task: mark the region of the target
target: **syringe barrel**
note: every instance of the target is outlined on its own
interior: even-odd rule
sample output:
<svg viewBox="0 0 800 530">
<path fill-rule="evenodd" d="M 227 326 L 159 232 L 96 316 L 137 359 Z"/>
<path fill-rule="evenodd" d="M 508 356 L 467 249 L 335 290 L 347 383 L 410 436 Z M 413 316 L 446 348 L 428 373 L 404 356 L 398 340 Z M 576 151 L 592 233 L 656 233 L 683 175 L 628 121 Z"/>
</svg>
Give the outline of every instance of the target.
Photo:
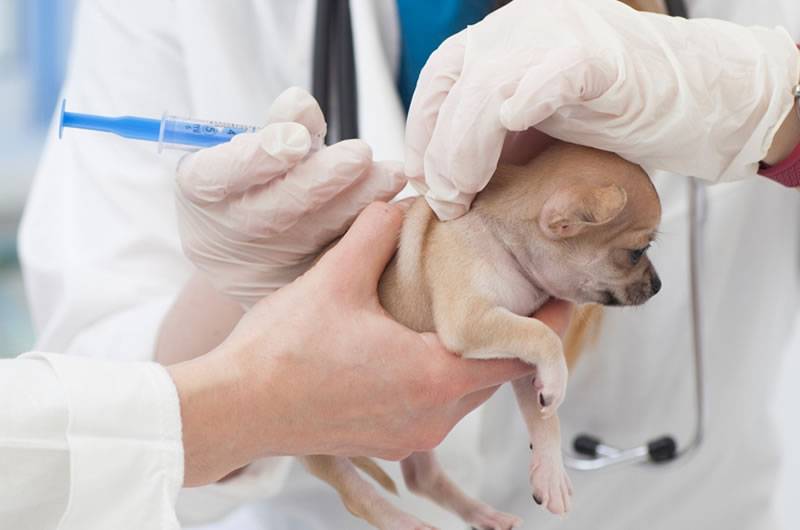
<svg viewBox="0 0 800 530">
<path fill-rule="evenodd" d="M 237 134 L 256 131 L 257 127 L 244 125 L 213 121 L 209 121 L 178 117 L 164 114 L 158 139 L 159 151 L 165 148 L 172 148 L 186 150 L 192 150 L 214 146 L 228 141 Z"/>
</svg>

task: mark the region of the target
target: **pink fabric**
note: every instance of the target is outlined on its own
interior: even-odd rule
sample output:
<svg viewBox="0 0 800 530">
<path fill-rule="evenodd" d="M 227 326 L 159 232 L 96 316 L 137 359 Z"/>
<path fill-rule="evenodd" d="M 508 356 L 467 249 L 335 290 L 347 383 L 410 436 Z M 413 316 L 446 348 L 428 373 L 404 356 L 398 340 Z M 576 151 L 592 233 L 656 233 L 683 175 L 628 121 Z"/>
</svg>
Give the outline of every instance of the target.
<svg viewBox="0 0 800 530">
<path fill-rule="evenodd" d="M 788 187 L 796 187 L 800 186 L 800 142 L 791 154 L 778 164 L 773 166 L 762 163 L 760 167 L 759 174 L 775 181 Z M 795 105 L 800 105 L 800 102 L 795 101 Z M 800 43 L 797 48 L 800 49 Z"/>
<path fill-rule="evenodd" d="M 777 165 L 773 166 L 769 166 L 763 163 L 758 173 L 763 176 L 773 180 L 788 187 L 796 187 L 800 186 L 800 143 L 790 155 Z"/>
</svg>

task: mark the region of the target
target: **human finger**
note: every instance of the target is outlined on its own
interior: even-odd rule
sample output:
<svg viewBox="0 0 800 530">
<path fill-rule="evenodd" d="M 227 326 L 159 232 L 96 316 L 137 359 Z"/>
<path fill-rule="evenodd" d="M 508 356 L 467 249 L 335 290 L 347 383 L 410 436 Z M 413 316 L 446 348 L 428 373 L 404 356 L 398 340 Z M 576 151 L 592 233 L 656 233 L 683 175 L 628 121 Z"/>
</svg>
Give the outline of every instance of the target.
<svg viewBox="0 0 800 530">
<path fill-rule="evenodd" d="M 261 237 L 271 237 L 289 229 L 306 216 L 314 212 L 367 174 L 372 163 L 372 152 L 370 146 L 359 140 L 347 140 L 325 148 L 313 155 L 307 160 L 286 171 L 283 178 L 273 180 L 264 185 L 252 187 L 248 191 L 219 204 L 206 208 L 224 225 L 247 234 L 257 234 Z"/>
<path fill-rule="evenodd" d="M 312 149 L 320 149 L 327 131 L 327 125 L 321 109 L 317 101 L 310 93 L 299 87 L 290 87 L 278 96 L 271 106 L 267 123 L 294 122 L 301 124 L 307 129 L 312 139 Z"/>
<path fill-rule="evenodd" d="M 551 298 L 536 311 L 531 317 L 541 321 L 547 325 L 562 338 L 565 336 L 570 323 L 575 306 L 571 302 L 555 298 Z"/>
<path fill-rule="evenodd" d="M 460 75 L 464 59 L 465 43 L 464 33 L 460 32 L 444 41 L 431 55 L 421 71 L 418 80 L 409 109 L 405 137 L 405 171 L 417 191 L 424 194 L 426 190 L 424 178 L 424 157 L 431 139 L 438 117 L 440 107 Z"/>
<path fill-rule="evenodd" d="M 432 351 L 436 352 L 447 364 L 447 370 L 451 375 L 451 379 L 459 381 L 462 385 L 464 395 L 475 391 L 484 389 L 494 386 L 531 374 L 535 371 L 535 366 L 518 359 L 473 359 L 460 357 L 446 349 L 435 333 L 421 333 L 420 337 Z"/>
<path fill-rule="evenodd" d="M 589 81 L 585 78 L 590 69 L 587 65 L 587 54 L 581 47 L 551 50 L 536 50 L 537 62 L 514 71 L 513 65 L 502 65 L 511 71 L 492 71 L 497 67 L 488 61 L 475 58 L 467 65 L 441 105 L 435 126 L 425 153 L 424 172 L 427 185 L 426 198 L 441 220 L 458 217 L 467 211 L 475 195 L 484 188 L 496 169 L 503 147 L 507 132 L 526 130 L 548 117 L 563 104 L 583 96 Z M 508 83 L 516 87 L 509 96 L 505 87 L 484 82 L 486 78 L 508 78 Z M 479 50 L 469 50 L 475 55 Z"/>
<path fill-rule="evenodd" d="M 393 198 L 400 192 L 407 182 L 401 162 L 397 161 L 382 161 L 373 163 L 363 177 L 344 190 L 333 199 L 319 207 L 315 214 L 315 223 L 303 227 L 303 235 L 309 246 L 314 245 L 318 246 L 320 241 L 326 242 L 341 234 L 351 225 L 357 214 L 373 202 L 378 201 L 387 202 Z"/>
<path fill-rule="evenodd" d="M 549 117 L 560 108 L 597 98 L 607 91 L 618 79 L 616 68 L 601 52 L 583 46 L 538 50 L 539 57 L 535 64 L 531 65 L 520 79 L 513 93 L 500 106 L 499 117 L 503 126 L 512 131 L 523 131 L 540 123 Z"/>
<path fill-rule="evenodd" d="M 454 377 L 461 378 L 465 390 L 470 392 L 493 387 L 531 374 L 535 372 L 536 367 L 519 359 L 463 359 L 454 373 Z"/>
<path fill-rule="evenodd" d="M 506 132 L 499 118 L 500 98 L 492 89 L 470 81 L 463 71 L 441 104 L 436 121 L 424 154 L 425 198 L 441 221 L 453 219 L 466 213 L 476 193 L 482 189 L 496 169 Z"/>
<path fill-rule="evenodd" d="M 461 418 L 484 403 L 499 389 L 500 385 L 494 385 L 487 388 L 476 391 L 466 395 L 459 401 L 456 409 L 457 419 Z"/>
<path fill-rule="evenodd" d="M 381 202 L 374 202 L 364 209 L 342 238 L 320 261 L 318 266 L 334 263 L 336 267 L 348 271 L 359 271 L 360 284 L 364 290 L 358 294 L 374 292 L 379 279 L 397 247 L 397 237 L 401 228 L 404 216 L 400 209 L 392 205 Z"/>
<path fill-rule="evenodd" d="M 311 147 L 311 136 L 305 127 L 297 123 L 273 123 L 256 132 L 236 135 L 231 141 L 188 155 L 182 159 L 177 169 L 177 182 L 179 189 L 188 200 L 201 204 L 219 202 L 234 193 L 240 193 L 254 186 L 262 185 L 281 175 L 303 159 Z"/>
</svg>

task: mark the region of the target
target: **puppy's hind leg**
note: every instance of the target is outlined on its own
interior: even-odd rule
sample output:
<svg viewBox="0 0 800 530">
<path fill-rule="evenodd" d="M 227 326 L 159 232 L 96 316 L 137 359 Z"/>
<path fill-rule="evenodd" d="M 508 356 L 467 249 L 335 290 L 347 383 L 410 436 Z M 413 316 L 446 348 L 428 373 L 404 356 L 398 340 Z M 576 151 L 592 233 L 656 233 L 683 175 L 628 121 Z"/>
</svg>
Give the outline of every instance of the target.
<svg viewBox="0 0 800 530">
<path fill-rule="evenodd" d="M 509 530 L 521 524 L 521 520 L 515 516 L 500 512 L 488 505 L 469 496 L 454 483 L 446 474 L 432 451 L 414 453 L 401 462 L 404 478 L 407 486 L 410 491 L 429 498 L 441 506 L 457 514 L 467 523 L 477 530 Z"/>
<path fill-rule="evenodd" d="M 438 530 L 397 508 L 379 494 L 375 487 L 360 475 L 353 464 L 348 458 L 325 455 L 312 455 L 299 457 L 304 466 L 308 471 L 329 484 L 337 490 L 346 508 L 354 515 L 363 519 L 380 530 Z"/>
</svg>

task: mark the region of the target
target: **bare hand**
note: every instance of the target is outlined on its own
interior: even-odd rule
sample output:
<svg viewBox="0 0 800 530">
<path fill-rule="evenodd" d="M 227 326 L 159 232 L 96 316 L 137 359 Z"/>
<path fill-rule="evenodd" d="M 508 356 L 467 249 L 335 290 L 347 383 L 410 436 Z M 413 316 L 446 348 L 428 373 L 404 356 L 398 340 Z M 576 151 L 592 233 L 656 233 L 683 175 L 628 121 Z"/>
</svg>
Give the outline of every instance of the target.
<svg viewBox="0 0 800 530">
<path fill-rule="evenodd" d="M 319 454 L 375 456 L 388 459 L 400 459 L 415 451 L 435 448 L 462 417 L 489 398 L 500 384 L 532 373 L 533 367 L 517 360 L 464 360 L 445 350 L 434 333 L 417 333 L 397 323 L 380 306 L 376 292 L 378 280 L 394 251 L 403 216 L 398 207 L 375 202 L 362 213 L 342 240 L 302 277 L 257 304 L 242 320 L 227 340 L 211 355 L 170 368 L 179 388 L 194 364 L 194 382 L 207 377 L 228 377 L 229 383 L 217 394 L 205 392 L 183 411 L 185 443 L 187 450 L 187 484 L 191 476 L 203 481 L 216 479 L 235 468 L 262 456 Z M 542 318 L 560 332 L 565 328 L 572 307 L 555 301 L 542 309 Z M 235 405 L 222 414 L 224 426 L 211 421 L 212 408 L 220 409 L 223 402 Z M 190 440 L 201 439 L 203 446 L 194 449 L 197 463 L 192 463 Z M 192 424 L 199 424 L 199 431 L 193 435 Z"/>
</svg>

